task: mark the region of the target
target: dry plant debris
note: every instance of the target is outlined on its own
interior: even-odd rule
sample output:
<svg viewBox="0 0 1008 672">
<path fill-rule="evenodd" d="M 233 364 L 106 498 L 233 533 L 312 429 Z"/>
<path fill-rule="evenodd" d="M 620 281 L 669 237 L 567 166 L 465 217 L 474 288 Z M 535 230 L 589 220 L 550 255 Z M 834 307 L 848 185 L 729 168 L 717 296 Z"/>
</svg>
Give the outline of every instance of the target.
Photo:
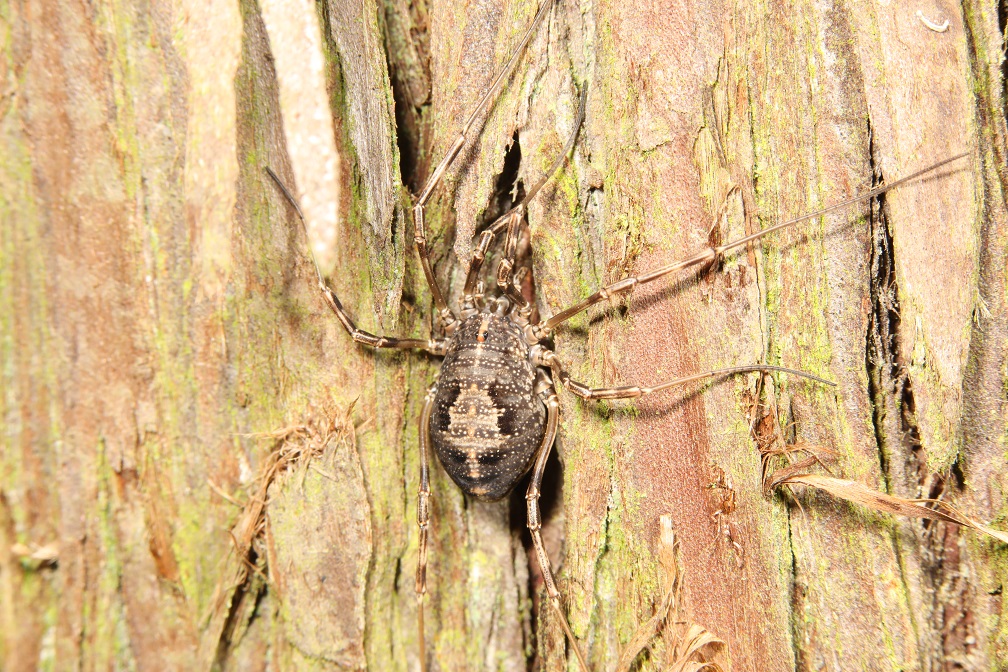
<svg viewBox="0 0 1008 672">
<path fill-rule="evenodd" d="M 59 553 L 59 545 L 56 541 L 41 545 L 16 543 L 11 545 L 10 550 L 11 554 L 25 566 L 33 569 L 37 569 L 45 567 L 53 567 L 58 563 Z"/>
<path fill-rule="evenodd" d="M 660 561 L 666 573 L 665 593 L 661 603 L 652 617 L 638 628 L 621 655 L 616 667 L 616 672 L 629 672 L 639 656 L 660 633 L 665 633 L 666 650 L 663 672 L 722 672 L 723 668 L 711 659 L 719 653 L 724 646 L 724 642 L 698 624 L 688 622 L 684 617 L 685 607 L 683 597 L 683 571 L 679 562 L 679 545 L 674 532 L 671 515 L 663 515 L 660 520 L 661 531 L 660 542 Z"/>
<path fill-rule="evenodd" d="M 905 499 L 873 490 L 858 482 L 810 473 L 799 473 L 781 474 L 777 472 L 771 478 L 770 489 L 782 486 L 803 485 L 823 490 L 834 496 L 881 512 L 908 517 L 928 519 L 950 523 L 972 529 L 1002 542 L 1008 544 L 1008 533 L 994 529 L 967 516 L 947 502 L 935 499 Z"/>
<path fill-rule="evenodd" d="M 320 456 L 335 440 L 356 446 L 355 427 L 351 417 L 354 406 L 352 402 L 345 410 L 325 409 L 302 424 L 292 424 L 270 432 L 243 435 L 249 438 L 272 441 L 272 449 L 263 461 L 253 482 L 252 493 L 242 506 L 242 510 L 230 531 L 233 544 L 232 552 L 224 561 L 226 566 L 216 587 L 209 612 L 204 619 L 205 624 L 217 619 L 227 608 L 236 592 L 248 582 L 250 571 L 265 578 L 263 568 L 267 553 L 255 551 L 256 543 L 265 533 L 267 497 L 269 487 L 280 475 L 299 467 L 307 468 L 313 459 Z M 209 483 L 213 490 L 232 503 L 240 504 L 215 484 Z"/>
<path fill-rule="evenodd" d="M 838 455 L 828 448 L 800 442 L 786 443 L 774 419 L 774 412 L 758 400 L 762 388 L 758 388 L 751 409 L 751 433 L 761 455 L 764 492 L 768 495 L 777 488 L 799 485 L 822 490 L 838 498 L 884 513 L 913 518 L 922 518 L 954 524 L 977 531 L 1008 545 L 1008 533 L 995 529 L 968 516 L 943 500 L 926 498 L 908 499 L 876 491 L 858 482 L 826 475 L 812 473 L 808 470 L 817 465 L 829 472 L 823 458 L 835 459 Z M 771 465 L 784 463 L 773 471 Z"/>
</svg>

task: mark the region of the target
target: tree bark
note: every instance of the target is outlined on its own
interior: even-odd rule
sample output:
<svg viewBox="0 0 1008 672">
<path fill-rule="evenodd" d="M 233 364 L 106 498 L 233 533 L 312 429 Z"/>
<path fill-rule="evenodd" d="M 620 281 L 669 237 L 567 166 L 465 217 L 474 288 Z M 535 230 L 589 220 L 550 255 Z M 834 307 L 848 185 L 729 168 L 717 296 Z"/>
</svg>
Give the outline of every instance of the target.
<svg viewBox="0 0 1008 672">
<path fill-rule="evenodd" d="M 960 152 L 969 157 L 886 195 L 767 238 L 711 267 L 647 285 L 574 319 L 556 332 L 555 349 L 575 378 L 593 386 L 651 384 L 695 371 L 758 363 L 794 367 L 837 382 L 835 390 L 791 376 L 744 376 L 625 402 L 588 404 L 562 390 L 562 423 L 546 494 L 546 538 L 571 625 L 594 670 L 608 670 L 665 595 L 658 518 L 671 516 L 684 574 L 677 616 L 726 642 L 715 657 L 724 669 L 1008 670 L 1002 588 L 1008 569 L 1005 546 L 947 524 L 891 518 L 811 491 L 763 493 L 759 447 L 809 446 L 839 475 L 901 497 L 939 497 L 1006 530 L 1008 166 L 1004 4 L 923 6 L 904 3 L 580 3 L 558 0 L 427 210 L 437 277 L 456 302 L 481 222 L 542 176 L 572 132 L 580 92 L 588 86 L 587 116 L 571 157 L 529 208 L 530 260 L 538 310 L 548 317 L 611 282 L 836 202 Z M 0 347 L 3 431 L 0 477 L 0 652 L 4 669 L 419 669 L 414 585 L 419 412 L 439 361 L 427 355 L 370 350 L 354 343 L 322 301 L 301 224 L 263 168 L 269 166 L 300 196 L 320 266 L 360 328 L 425 339 L 438 324 L 413 245 L 410 193 L 417 194 L 538 9 L 533 0 L 444 1 L 164 0 L 152 2 L 4 3 L 0 100 Z M 502 503 L 466 500 L 434 462 L 426 644 L 430 669 L 576 670 L 555 615 L 549 612 L 525 527 L 524 485 Z M 676 629 L 669 627 L 636 669 L 661 670 Z M 735 510 L 723 509 L 722 472 L 735 495 Z"/>
</svg>

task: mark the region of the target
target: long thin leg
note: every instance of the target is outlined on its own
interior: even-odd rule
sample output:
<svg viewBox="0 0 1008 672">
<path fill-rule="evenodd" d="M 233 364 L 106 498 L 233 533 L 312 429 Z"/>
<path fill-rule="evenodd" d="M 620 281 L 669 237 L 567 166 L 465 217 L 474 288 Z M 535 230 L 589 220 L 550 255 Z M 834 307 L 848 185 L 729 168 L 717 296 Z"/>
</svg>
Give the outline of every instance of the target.
<svg viewBox="0 0 1008 672">
<path fill-rule="evenodd" d="M 463 291 L 462 306 L 464 310 L 472 308 L 474 304 L 473 298 L 479 279 L 480 272 L 488 250 L 494 239 L 497 232 L 492 227 L 482 232 L 480 240 L 473 253 Z M 524 214 L 523 204 L 519 204 L 500 219 L 507 222 L 513 222 L 513 226 L 518 226 Z M 498 280 L 500 277 L 500 265 L 498 271 Z"/>
<path fill-rule="evenodd" d="M 541 536 L 541 517 L 539 506 L 542 479 L 546 463 L 554 442 L 557 430 L 559 405 L 555 392 L 550 390 L 545 402 L 547 406 L 547 420 L 545 434 L 537 455 L 526 497 L 527 503 L 527 524 L 531 534 L 539 565 L 543 575 L 549 601 L 560 620 L 561 625 L 576 656 L 582 672 L 589 672 L 589 668 L 572 632 L 560 602 L 560 595 Z"/>
<path fill-rule="evenodd" d="M 381 335 L 376 335 L 358 328 L 343 307 L 335 293 L 321 279 L 319 285 L 325 300 L 354 341 L 376 348 L 415 349 L 423 350 L 436 355 L 444 355 L 447 349 L 447 341 L 443 339 L 419 339 L 390 337 Z"/>
<path fill-rule="evenodd" d="M 495 236 L 505 229 L 508 231 L 503 258 L 498 266 L 497 275 L 498 285 L 506 292 L 511 291 L 510 274 L 514 264 L 514 256 L 518 240 L 518 231 L 528 205 L 550 178 L 557 172 L 572 149 L 584 120 L 588 90 L 586 84 L 581 93 L 578 111 L 571 133 L 564 147 L 544 174 L 528 191 L 519 203 L 506 212 L 481 234 L 480 242 L 474 251 L 463 292 L 463 306 L 469 305 L 477 284 L 481 268 L 487 252 Z M 526 303 L 519 292 L 517 306 Z"/>
<path fill-rule="evenodd" d="M 479 115 L 487 109 L 495 95 L 516 64 L 519 57 L 531 39 L 535 29 L 553 4 L 553 0 L 545 0 L 520 42 L 505 65 L 466 120 L 462 129 L 439 164 L 429 178 L 413 209 L 415 228 L 415 242 L 427 282 L 431 289 L 435 304 L 446 323 L 452 323 L 455 319 L 448 306 L 435 277 L 430 263 L 425 226 L 425 209 L 434 189 L 442 180 L 445 173 L 465 144 L 467 137 Z"/>
<path fill-rule="evenodd" d="M 527 206 L 547 182 L 559 169 L 573 148 L 585 117 L 588 88 L 586 84 L 581 93 L 578 110 L 571 133 L 562 151 L 543 175 L 528 191 L 522 201 L 491 226 L 490 230 L 497 234 L 502 228 L 507 230 L 503 254 L 497 268 L 497 284 L 505 292 L 515 305 L 524 308 L 528 308 L 528 303 L 513 284 L 511 272 L 513 269 L 521 225 Z"/>
<path fill-rule="evenodd" d="M 640 284 L 651 282 L 677 271 L 713 261 L 727 252 L 757 240 L 771 233 L 824 215 L 877 196 L 968 155 L 964 153 L 943 160 L 891 183 L 874 188 L 863 194 L 800 217 L 768 227 L 750 235 L 725 244 L 702 251 L 686 259 L 668 265 L 638 276 L 625 278 L 602 288 L 582 301 L 541 322 L 533 328 L 533 333 L 541 339 L 546 339 L 557 326 L 590 307 L 617 294 L 628 291 Z"/>
<path fill-rule="evenodd" d="M 588 92 L 588 85 L 586 82 L 580 96 L 578 111 L 569 137 L 564 147 L 544 174 L 527 192 L 520 203 L 499 218 L 490 228 L 496 235 L 506 228 L 508 215 L 521 208 L 526 207 L 542 188 L 548 180 L 552 178 L 561 167 L 573 148 L 585 118 Z"/>
<path fill-rule="evenodd" d="M 442 339 L 403 339 L 376 335 L 358 328 L 342 305 L 334 291 L 329 288 L 325 282 L 311 248 L 310 241 L 307 241 L 317 276 L 318 284 L 325 300 L 354 341 L 376 348 L 419 349 L 435 354 L 443 355 L 446 350 L 446 341 Z M 284 196 L 295 211 L 301 223 L 307 239 L 308 235 L 307 224 L 297 201 L 278 176 L 268 166 L 264 169 L 274 181 Z"/>
<path fill-rule="evenodd" d="M 677 378 L 652 386 L 625 386 L 609 388 L 592 388 L 573 380 L 552 351 L 544 351 L 539 358 L 542 364 L 549 367 L 564 387 L 577 396 L 587 400 L 632 398 L 665 390 L 708 378 L 754 372 L 781 372 L 809 379 L 828 386 L 835 387 L 835 383 L 808 373 L 789 368 L 769 365 L 750 365 L 724 368 L 697 373 Z"/>
<path fill-rule="evenodd" d="M 415 588 L 417 600 L 419 654 L 421 672 L 426 670 L 424 615 L 424 599 L 426 592 L 426 579 L 430 489 L 428 459 L 430 450 L 429 441 L 429 431 L 436 385 L 428 391 L 421 414 L 419 432 L 421 475 L 418 491 L 417 522 L 419 528 L 418 551 Z"/>
<path fill-rule="evenodd" d="M 479 274 L 487 252 L 494 238 L 494 234 L 491 230 L 486 230 L 481 234 L 480 241 L 473 253 L 463 291 L 463 309 L 467 308 L 472 301 L 479 279 Z"/>
<path fill-rule="evenodd" d="M 530 308 L 529 303 L 515 285 L 512 279 L 512 274 L 519 237 L 519 233 L 524 215 L 524 205 L 516 210 L 508 220 L 503 254 L 497 269 L 497 285 L 511 303 L 522 311 L 526 311 Z"/>
</svg>

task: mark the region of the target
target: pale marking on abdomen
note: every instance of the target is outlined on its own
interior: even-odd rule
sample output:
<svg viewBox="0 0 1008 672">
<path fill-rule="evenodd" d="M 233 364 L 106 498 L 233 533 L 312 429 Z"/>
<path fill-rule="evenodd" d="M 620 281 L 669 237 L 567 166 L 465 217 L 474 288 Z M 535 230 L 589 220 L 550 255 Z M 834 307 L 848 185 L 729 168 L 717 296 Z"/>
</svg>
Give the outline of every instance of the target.
<svg viewBox="0 0 1008 672">
<path fill-rule="evenodd" d="M 503 411 L 494 404 L 486 389 L 481 388 L 477 383 L 471 383 L 469 387 L 461 389 L 454 403 L 448 410 L 449 418 L 449 427 L 459 448 L 466 451 L 466 465 L 470 479 L 478 479 L 481 475 L 481 466 L 478 460 L 479 453 L 501 449 L 504 443 L 498 428 L 498 421 Z M 458 441 L 464 437 L 470 441 Z"/>
</svg>

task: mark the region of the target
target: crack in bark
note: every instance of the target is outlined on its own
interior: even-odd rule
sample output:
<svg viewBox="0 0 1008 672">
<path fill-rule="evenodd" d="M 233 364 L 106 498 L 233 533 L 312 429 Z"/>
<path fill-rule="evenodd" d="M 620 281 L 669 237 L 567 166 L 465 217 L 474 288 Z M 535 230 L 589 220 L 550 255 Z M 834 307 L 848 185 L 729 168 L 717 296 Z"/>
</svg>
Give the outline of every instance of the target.
<svg viewBox="0 0 1008 672">
<path fill-rule="evenodd" d="M 1005 112 L 1008 117 L 1008 1 L 1002 0 L 997 5 L 998 28 L 1002 38 L 1002 50 L 1003 52 L 1000 65 L 1002 84 L 1002 99 L 1006 107 Z"/>
<path fill-rule="evenodd" d="M 870 230 L 872 246 L 869 261 L 871 309 L 866 337 L 866 365 L 869 383 L 869 394 L 873 408 L 873 421 L 879 452 L 880 466 L 889 493 L 894 489 L 892 469 L 896 468 L 891 462 L 894 458 L 896 449 L 900 447 L 915 458 L 916 464 L 907 464 L 916 474 L 918 485 L 922 487 L 927 477 L 927 467 L 916 419 L 912 385 L 901 354 L 901 319 L 893 240 L 885 206 L 885 193 L 870 202 Z M 875 159 L 875 149 L 872 141 L 870 145 L 870 161 L 873 189 L 883 181 L 880 168 Z M 899 436 L 889 436 L 888 413 L 899 413 Z"/>
<path fill-rule="evenodd" d="M 883 194 L 870 202 L 871 251 L 869 264 L 871 308 L 866 336 L 866 364 L 869 396 L 882 476 L 889 493 L 906 497 L 941 498 L 946 489 L 947 477 L 929 469 L 917 422 L 912 380 L 903 357 L 903 338 L 893 234 Z M 924 670 L 967 670 L 973 647 L 973 617 L 968 607 L 967 587 L 960 570 L 959 531 L 953 526 L 943 526 L 925 519 L 918 523 L 898 523 L 893 536 L 894 549 L 900 569 L 902 585 L 909 595 L 911 619 L 917 599 L 930 613 L 930 617 L 913 619 Z M 909 526 L 921 540 L 918 570 L 921 581 L 913 581 L 900 533 Z M 884 181 L 875 153 L 874 142 L 869 142 L 873 188 Z M 924 590 L 915 598 L 911 591 L 915 585 Z"/>
<path fill-rule="evenodd" d="M 790 568 L 791 572 L 791 608 L 792 616 L 790 620 L 791 632 L 791 646 L 794 657 L 795 670 L 808 670 L 814 667 L 809 657 L 806 647 L 799 645 L 805 634 L 801 630 L 798 616 L 807 592 L 804 585 L 799 582 L 799 574 L 798 561 L 793 549 L 796 541 L 793 526 L 793 518 L 790 514 L 791 507 L 787 506 L 787 534 L 788 548 L 792 549 L 790 554 L 791 558 Z"/>
<path fill-rule="evenodd" d="M 255 574 L 249 573 L 241 584 L 235 586 L 219 637 L 214 657 L 214 666 L 218 669 L 226 669 L 232 661 L 231 655 L 234 648 L 240 641 L 241 635 L 252 623 L 258 615 L 258 610 L 268 590 L 268 585 Z M 257 567 L 260 561 L 260 554 L 253 547 L 243 561 L 250 567 Z"/>
<path fill-rule="evenodd" d="M 426 3 L 398 0 L 385 0 L 382 30 L 384 37 L 385 56 L 392 89 L 401 182 L 414 194 L 422 187 L 429 168 L 430 121 L 428 117 L 431 97 L 430 37 Z"/>
</svg>

